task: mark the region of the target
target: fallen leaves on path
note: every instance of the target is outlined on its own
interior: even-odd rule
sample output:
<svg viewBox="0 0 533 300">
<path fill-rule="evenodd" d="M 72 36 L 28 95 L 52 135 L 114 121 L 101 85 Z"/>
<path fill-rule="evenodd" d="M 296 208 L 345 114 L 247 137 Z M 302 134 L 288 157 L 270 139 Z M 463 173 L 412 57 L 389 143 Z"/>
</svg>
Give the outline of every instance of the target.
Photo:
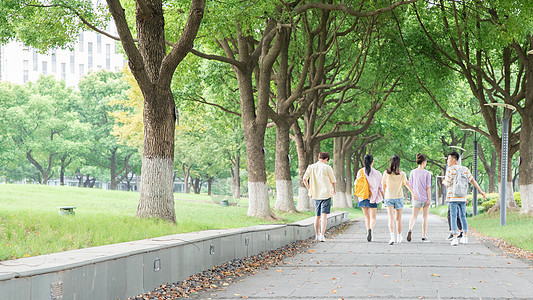
<svg viewBox="0 0 533 300">
<path fill-rule="evenodd" d="M 212 268 L 197 274 L 193 275 L 182 281 L 170 284 L 164 284 L 150 292 L 136 296 L 127 298 L 130 300 L 167 300 L 181 298 L 194 298 L 195 294 L 202 292 L 213 291 L 220 291 L 219 286 L 228 286 L 241 277 L 248 275 L 252 275 L 258 270 L 280 265 L 285 257 L 291 257 L 298 253 L 307 251 L 314 252 L 314 249 L 308 250 L 309 246 L 313 244 L 313 240 L 308 239 L 301 241 L 297 241 L 283 247 L 269 251 L 266 251 L 254 256 L 235 259 L 222 265 L 212 267 Z M 349 221 L 331 229 L 327 232 L 333 236 L 344 231 L 353 222 Z M 237 297 L 244 299 L 248 299 L 248 297 L 240 294 L 233 294 Z M 276 272 L 282 273 L 282 269 L 278 269 Z"/>
<path fill-rule="evenodd" d="M 519 248 L 513 245 L 512 245 L 500 238 L 486 236 L 482 234 L 475 229 L 469 228 L 470 231 L 475 237 L 487 242 L 489 242 L 504 252 L 504 254 L 511 256 L 515 258 L 526 259 L 533 263 L 533 252 Z M 507 263 L 510 264 L 510 262 Z"/>
</svg>

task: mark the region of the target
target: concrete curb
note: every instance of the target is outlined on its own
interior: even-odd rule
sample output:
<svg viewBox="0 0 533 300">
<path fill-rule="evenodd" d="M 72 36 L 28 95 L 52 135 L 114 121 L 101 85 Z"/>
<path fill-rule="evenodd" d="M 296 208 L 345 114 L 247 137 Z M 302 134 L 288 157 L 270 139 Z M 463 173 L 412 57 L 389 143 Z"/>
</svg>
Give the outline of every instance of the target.
<svg viewBox="0 0 533 300">
<path fill-rule="evenodd" d="M 314 236 L 313 217 L 292 224 L 282 225 L 261 225 L 236 229 L 204 231 L 173 235 L 137 241 L 115 244 L 0 262 L 0 293 L 3 299 L 9 300 L 104 299 L 120 299 L 150 291 L 164 283 L 180 281 L 194 274 L 229 261 L 285 246 L 297 240 L 304 240 Z M 334 212 L 328 216 L 328 228 L 336 226 L 349 220 L 347 212 Z"/>
</svg>

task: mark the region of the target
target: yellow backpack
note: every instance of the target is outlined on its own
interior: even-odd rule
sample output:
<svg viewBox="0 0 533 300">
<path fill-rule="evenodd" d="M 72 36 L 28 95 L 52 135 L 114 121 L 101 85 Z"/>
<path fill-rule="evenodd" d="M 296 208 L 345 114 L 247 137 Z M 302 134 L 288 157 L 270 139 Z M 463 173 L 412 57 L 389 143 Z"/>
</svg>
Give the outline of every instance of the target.
<svg viewBox="0 0 533 300">
<path fill-rule="evenodd" d="M 364 200 L 369 198 L 370 194 L 371 194 L 370 191 L 368 182 L 366 177 L 364 174 L 363 169 L 361 169 L 361 177 L 357 178 L 354 184 L 354 195 Z"/>
</svg>

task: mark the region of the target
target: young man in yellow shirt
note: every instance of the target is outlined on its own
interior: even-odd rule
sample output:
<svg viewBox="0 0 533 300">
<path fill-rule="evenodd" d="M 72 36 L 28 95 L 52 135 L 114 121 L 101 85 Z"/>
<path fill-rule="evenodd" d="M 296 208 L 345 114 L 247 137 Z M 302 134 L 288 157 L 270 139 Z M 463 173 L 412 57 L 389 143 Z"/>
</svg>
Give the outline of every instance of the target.
<svg viewBox="0 0 533 300">
<path fill-rule="evenodd" d="M 331 204 L 331 198 L 335 193 L 335 185 L 336 181 L 333 170 L 327 163 L 330 158 L 329 154 L 325 152 L 321 152 L 318 156 L 318 160 L 315 164 L 309 165 L 303 177 L 303 182 L 309 192 L 309 195 L 314 202 L 316 215 L 314 224 L 316 236 L 316 240 L 323 242 L 325 241 L 324 233 L 325 233 L 327 226 L 327 216 L 330 212 Z"/>
</svg>

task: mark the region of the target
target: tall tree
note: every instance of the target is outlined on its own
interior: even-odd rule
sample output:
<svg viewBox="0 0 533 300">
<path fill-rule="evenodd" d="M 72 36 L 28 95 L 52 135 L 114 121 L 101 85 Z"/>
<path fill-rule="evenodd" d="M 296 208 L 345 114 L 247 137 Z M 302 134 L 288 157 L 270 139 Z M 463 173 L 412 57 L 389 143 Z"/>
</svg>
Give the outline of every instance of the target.
<svg viewBox="0 0 533 300">
<path fill-rule="evenodd" d="M 51 76 L 49 77 L 42 77 L 35 83 L 29 82 L 21 89 L 14 87 L 8 87 L 8 93 L 10 93 L 9 89 L 14 88 L 16 97 L 9 105 L 0 110 L 3 126 L 8 136 L 12 139 L 13 143 L 17 148 L 17 152 L 23 154 L 27 159 L 38 171 L 37 176 L 34 180 L 45 185 L 53 175 L 53 167 L 57 165 L 60 156 L 71 157 L 75 155 L 72 150 L 82 146 L 85 132 L 78 119 L 77 113 L 72 111 L 70 103 L 77 101 L 77 96 L 71 88 L 66 88 L 63 82 L 58 82 Z"/>
<path fill-rule="evenodd" d="M 120 144 L 116 136 L 111 135 L 115 122 L 113 117 L 109 115 L 108 111 L 119 110 L 117 105 L 112 106 L 110 105 L 125 97 L 128 90 L 127 82 L 122 79 L 122 73 L 115 73 L 104 71 L 100 71 L 88 75 L 80 80 L 79 85 L 80 95 L 81 95 L 77 110 L 83 123 L 89 131 L 87 145 L 88 150 L 86 154 L 87 162 L 91 165 L 100 167 L 109 171 L 110 189 L 116 190 L 118 184 L 124 180 L 133 167 L 134 163 L 130 161 L 137 152 L 136 148 Z"/>
<path fill-rule="evenodd" d="M 416 46 L 423 53 L 450 69 L 464 76 L 474 96 L 479 101 L 479 108 L 486 124 L 486 131 L 450 114 L 438 102 L 435 97 L 431 97 L 444 115 L 461 127 L 475 130 L 490 140 L 501 158 L 502 142 L 498 132 L 498 108 L 485 105 L 492 103 L 502 102 L 516 106 L 522 120 L 521 130 L 510 132 L 508 166 L 520 146 L 521 157 L 526 162 L 521 169 L 524 173 L 524 192 L 533 184 L 533 179 L 530 175 L 533 167 L 533 154 L 531 150 L 532 132 L 527 126 L 532 123 L 533 96 L 528 98 L 528 92 L 533 84 L 533 80 L 529 80 L 529 74 L 533 74 L 530 69 L 526 51 L 532 46 L 530 36 L 532 32 L 531 27 L 523 26 L 521 20 L 533 16 L 533 8 L 524 1 L 499 3 L 475 1 L 471 3 L 460 3 L 445 1 L 439 1 L 428 9 L 420 9 L 414 5 L 416 20 L 422 33 L 427 38 L 427 43 L 423 43 L 424 48 Z M 509 182 L 499 183 L 507 185 L 509 207 L 517 207 L 512 194 L 512 177 L 510 167 L 507 176 Z M 524 211 L 530 210 L 528 192 L 526 194 Z M 522 9 L 516 10 L 517 5 Z M 408 26 L 411 31 L 413 26 Z"/>
<path fill-rule="evenodd" d="M 165 10 L 163 0 L 135 0 L 135 10 L 126 10 L 119 0 L 107 0 L 107 14 L 102 10 L 95 8 L 86 1 L 81 0 L 65 1 L 61 0 L 43 1 L 1 1 L 0 8 L 2 18 L 9 22 L 0 22 L 1 41 L 16 39 L 28 45 L 44 50 L 61 47 L 73 42 L 82 27 L 87 27 L 99 33 L 120 41 L 127 57 L 129 66 L 142 92 L 144 101 L 144 140 L 142 170 L 142 182 L 137 217 L 155 217 L 175 222 L 173 191 L 174 128 L 176 120 L 174 99 L 170 87 L 172 76 L 179 64 L 191 49 L 204 14 L 205 0 L 192 0 L 188 16 L 183 21 L 183 29 L 175 44 L 166 40 L 167 30 L 180 31 L 173 28 L 177 24 L 166 24 L 164 19 L 170 15 L 179 19 L 179 10 Z M 105 31 L 109 14 L 113 19 L 119 36 L 113 36 Z M 127 13 L 131 11 L 135 23 L 134 30 L 129 26 Z"/>
</svg>

